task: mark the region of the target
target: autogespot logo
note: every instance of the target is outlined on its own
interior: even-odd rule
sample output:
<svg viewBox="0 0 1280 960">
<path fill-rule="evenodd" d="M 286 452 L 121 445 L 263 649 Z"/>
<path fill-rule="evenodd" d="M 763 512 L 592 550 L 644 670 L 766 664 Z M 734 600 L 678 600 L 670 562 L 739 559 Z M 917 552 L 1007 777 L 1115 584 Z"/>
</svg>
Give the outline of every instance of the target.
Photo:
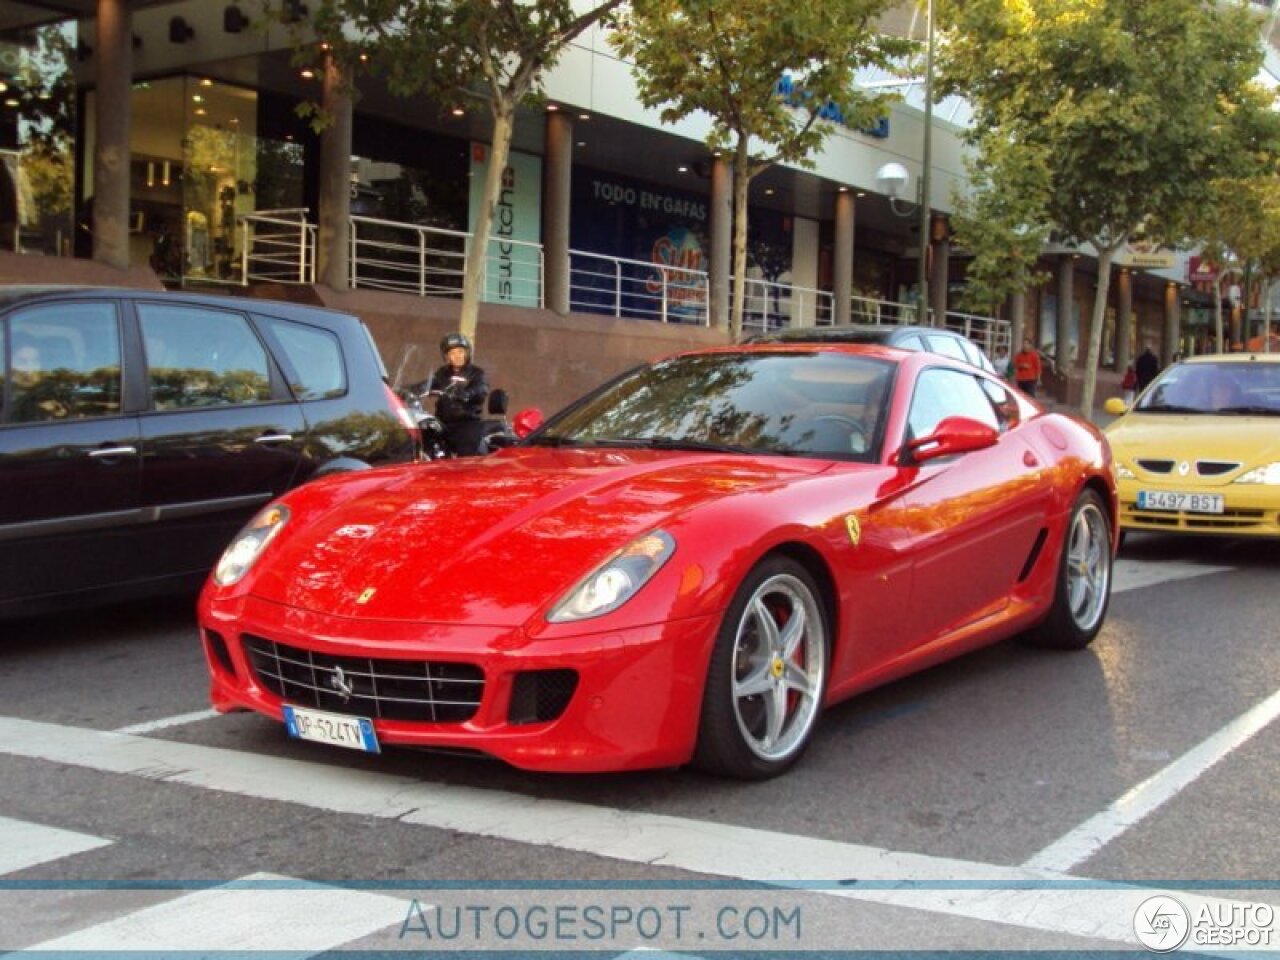
<svg viewBox="0 0 1280 960">
<path fill-rule="evenodd" d="M 1174 898 L 1166 895 L 1157 895 L 1147 899 L 1137 908 L 1133 923 L 1135 934 L 1144 947 L 1153 952 L 1166 953 L 1177 949 L 1186 942 L 1190 929 L 1190 916 L 1185 906 Z"/>
</svg>

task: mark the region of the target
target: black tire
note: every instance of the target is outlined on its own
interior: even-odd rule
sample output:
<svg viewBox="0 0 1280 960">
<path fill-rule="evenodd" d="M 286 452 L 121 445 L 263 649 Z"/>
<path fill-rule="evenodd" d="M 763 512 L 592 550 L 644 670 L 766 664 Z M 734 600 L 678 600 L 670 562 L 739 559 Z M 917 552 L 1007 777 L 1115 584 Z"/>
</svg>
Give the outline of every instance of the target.
<svg viewBox="0 0 1280 960">
<path fill-rule="evenodd" d="M 803 566 L 783 556 L 772 556 L 761 561 L 741 583 L 720 625 L 707 673 L 694 764 L 708 773 L 756 781 L 779 775 L 792 766 L 805 750 L 817 725 L 826 690 L 831 646 L 828 617 L 819 588 Z"/>
<path fill-rule="evenodd" d="M 1091 643 L 1101 628 L 1109 602 L 1112 576 L 1111 524 L 1106 504 L 1096 491 L 1087 488 L 1078 497 L 1073 507 L 1064 537 L 1062 551 L 1059 561 L 1053 602 L 1047 617 L 1023 637 L 1026 642 L 1039 647 L 1068 650 L 1083 649 Z"/>
</svg>

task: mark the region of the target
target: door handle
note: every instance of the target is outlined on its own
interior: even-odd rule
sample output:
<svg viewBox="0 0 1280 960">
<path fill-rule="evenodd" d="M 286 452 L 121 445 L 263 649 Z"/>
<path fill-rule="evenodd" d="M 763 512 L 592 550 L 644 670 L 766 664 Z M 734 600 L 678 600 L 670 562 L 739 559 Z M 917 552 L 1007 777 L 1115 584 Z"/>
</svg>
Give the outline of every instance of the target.
<svg viewBox="0 0 1280 960">
<path fill-rule="evenodd" d="M 286 433 L 273 433 L 263 435 L 255 438 L 254 442 L 260 444 L 272 444 L 289 442 L 293 440 L 293 435 Z"/>
<path fill-rule="evenodd" d="M 129 445 L 121 445 L 123 446 L 103 447 L 89 451 L 88 456 L 95 459 L 128 456 L 137 456 L 137 451 L 136 447 Z"/>
</svg>

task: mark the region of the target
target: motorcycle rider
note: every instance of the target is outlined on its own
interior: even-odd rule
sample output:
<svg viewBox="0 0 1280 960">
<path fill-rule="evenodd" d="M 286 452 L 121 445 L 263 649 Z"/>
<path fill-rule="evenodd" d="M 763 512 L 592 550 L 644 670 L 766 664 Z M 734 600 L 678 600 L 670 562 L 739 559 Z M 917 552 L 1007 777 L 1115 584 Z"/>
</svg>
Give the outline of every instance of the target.
<svg viewBox="0 0 1280 960">
<path fill-rule="evenodd" d="M 459 456 L 480 455 L 481 449 L 482 413 L 489 390 L 484 370 L 472 362 L 473 348 L 471 340 L 462 333 L 449 333 L 440 340 L 440 351 L 445 363 L 435 371 L 429 379 L 418 387 L 419 393 L 436 397 L 436 415 L 445 429 L 447 438 L 455 454 Z"/>
</svg>

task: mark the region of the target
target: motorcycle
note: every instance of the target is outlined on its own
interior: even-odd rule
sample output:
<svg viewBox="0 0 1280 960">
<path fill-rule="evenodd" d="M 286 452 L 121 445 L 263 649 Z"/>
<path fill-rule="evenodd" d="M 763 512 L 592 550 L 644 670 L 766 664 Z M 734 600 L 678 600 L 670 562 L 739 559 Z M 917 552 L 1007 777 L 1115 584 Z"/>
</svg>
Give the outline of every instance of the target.
<svg viewBox="0 0 1280 960">
<path fill-rule="evenodd" d="M 410 390 L 401 390 L 400 394 L 419 428 L 422 440 L 422 460 L 449 459 L 464 456 L 482 456 L 518 442 L 518 438 L 507 418 L 508 396 L 504 389 L 495 389 L 489 393 L 486 410 L 490 417 L 477 421 L 465 421 L 452 425 L 452 430 L 425 407 L 425 399 L 441 392 L 437 390 L 427 394 L 419 394 Z M 479 452 L 466 454 L 458 453 L 459 446 L 475 447 Z M 462 431 L 477 431 L 478 437 L 459 437 Z"/>
</svg>

